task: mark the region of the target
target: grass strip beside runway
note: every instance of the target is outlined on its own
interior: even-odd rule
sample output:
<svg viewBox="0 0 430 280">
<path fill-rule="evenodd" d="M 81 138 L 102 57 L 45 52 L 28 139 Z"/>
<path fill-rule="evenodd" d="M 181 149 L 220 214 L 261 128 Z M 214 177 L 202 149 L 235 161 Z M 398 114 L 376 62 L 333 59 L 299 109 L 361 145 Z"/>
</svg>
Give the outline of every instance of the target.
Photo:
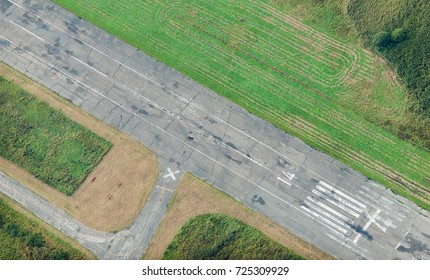
<svg viewBox="0 0 430 280">
<path fill-rule="evenodd" d="M 60 112 L 47 105 L 6 79 L 0 77 L 0 156 L 20 166 L 45 183 L 67 195 L 72 195 L 86 177 L 99 162 L 111 147 L 110 142 L 98 136 L 89 130 L 67 118 Z"/>
<path fill-rule="evenodd" d="M 71 245 L 72 241 L 32 216 L 32 215 L 21 209 L 2 195 L 0 195 L 0 260 L 17 260 L 54 259 L 83 259 L 94 258 L 89 252 L 81 248 L 79 251 L 76 247 L 81 247 L 75 243 L 73 248 Z"/>
<path fill-rule="evenodd" d="M 274 260 L 295 260 L 303 258 L 269 238 L 257 230 L 239 220 L 223 214 L 204 214 L 192 218 L 184 224 L 167 249 L 163 258 L 166 259 L 211 260 L 236 260 L 240 259 L 247 260 L 263 260 L 267 259 Z"/>
</svg>

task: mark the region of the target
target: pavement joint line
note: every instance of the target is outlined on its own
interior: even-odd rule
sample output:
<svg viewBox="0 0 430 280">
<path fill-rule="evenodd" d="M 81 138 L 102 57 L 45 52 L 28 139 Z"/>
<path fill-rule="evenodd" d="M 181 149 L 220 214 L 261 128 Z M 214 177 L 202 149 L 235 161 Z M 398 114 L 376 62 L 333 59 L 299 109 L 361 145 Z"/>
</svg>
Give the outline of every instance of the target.
<svg viewBox="0 0 430 280">
<path fill-rule="evenodd" d="M 28 30 L 20 25 L 10 20 L 9 21 L 9 22 L 20 28 L 24 30 L 28 33 L 32 35 L 40 40 L 44 42 L 45 40 L 42 38 L 38 36 L 32 32 Z"/>
<path fill-rule="evenodd" d="M 58 72 L 80 84 L 85 87 L 91 90 L 95 93 L 115 104 L 119 106 L 133 115 L 156 128 L 165 133 L 169 136 L 187 146 L 198 153 L 211 160 L 215 163 L 228 170 L 240 178 L 249 183 L 264 191 L 270 195 L 284 203 L 300 212 L 311 219 L 332 230 L 329 226 L 315 218 L 310 215 L 297 207 L 271 192 L 255 183 L 250 181 L 246 178 L 230 168 L 214 159 L 203 152 L 183 141 L 178 138 L 172 134 L 164 130 L 160 127 L 145 119 L 128 109 L 100 93 L 96 90 L 64 72 L 58 68 L 54 67 Z M 24 51 L 34 57 L 36 56 L 27 51 Z M 42 62 L 47 63 L 42 59 L 38 59 Z M 8 40 L 15 45 L 12 41 Z M 11 51 L 16 51 L 12 49 Z M 103 248 L 103 250 L 108 251 Z M 116 256 L 116 254 L 111 254 Z"/>
<path fill-rule="evenodd" d="M 189 103 L 189 104 L 214 117 L 220 121 L 228 126 L 249 137 L 255 141 L 260 144 L 279 155 L 288 159 L 309 172 L 330 183 L 333 185 L 337 186 L 337 185 L 320 175 L 309 169 L 305 167 L 301 164 L 292 159 L 266 144 L 257 139 L 251 135 L 247 133 L 225 121 L 219 117 L 207 112 L 204 108 L 185 98 L 174 91 L 158 83 L 153 80 L 130 67 L 126 65 L 122 62 L 115 59 L 103 52 L 87 43 L 84 42 L 63 29 L 33 13 L 33 12 L 19 5 L 13 1 L 7 0 L 24 10 L 31 13 L 36 17 L 44 21 L 73 38 L 78 40 L 92 49 L 100 53 L 133 72 L 146 79 L 157 86 L 170 92 Z"/>
</svg>

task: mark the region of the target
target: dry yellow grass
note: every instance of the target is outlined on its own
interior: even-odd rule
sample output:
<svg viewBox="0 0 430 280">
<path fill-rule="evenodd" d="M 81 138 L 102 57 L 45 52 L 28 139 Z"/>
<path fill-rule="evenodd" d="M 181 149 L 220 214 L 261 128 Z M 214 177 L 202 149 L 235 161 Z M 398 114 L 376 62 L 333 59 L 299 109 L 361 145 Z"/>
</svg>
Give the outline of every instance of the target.
<svg viewBox="0 0 430 280">
<path fill-rule="evenodd" d="M 0 75 L 12 81 L 27 91 L 63 113 L 70 118 L 84 126 L 100 136 L 110 141 L 114 145 L 111 149 L 89 175 L 76 192 L 70 197 L 63 194 L 42 182 L 18 166 L 0 157 L 0 169 L 8 175 L 16 179 L 31 190 L 77 218 L 85 224 L 96 229 L 106 231 L 117 231 L 125 227 L 132 222 L 145 203 L 158 175 L 158 168 L 155 154 L 141 144 L 124 134 L 96 119 L 84 111 L 59 97 L 35 82 L 5 65 L 0 63 Z"/>
<path fill-rule="evenodd" d="M 182 225 L 189 219 L 200 214 L 211 213 L 223 213 L 239 219 L 251 226 L 259 230 L 281 244 L 307 259 L 331 259 L 333 258 L 312 245 L 304 241 L 257 212 L 253 211 L 188 173 L 182 179 L 170 207 L 144 255 L 144 259 L 161 259 L 165 251 Z"/>
</svg>

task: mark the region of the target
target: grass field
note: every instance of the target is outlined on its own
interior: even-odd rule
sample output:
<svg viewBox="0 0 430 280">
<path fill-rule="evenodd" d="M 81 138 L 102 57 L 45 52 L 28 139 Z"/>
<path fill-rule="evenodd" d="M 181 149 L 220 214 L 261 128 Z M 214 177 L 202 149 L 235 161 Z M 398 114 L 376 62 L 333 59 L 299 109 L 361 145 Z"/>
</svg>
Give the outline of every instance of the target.
<svg viewBox="0 0 430 280">
<path fill-rule="evenodd" d="M 17 164 L 50 186 L 68 195 L 72 195 L 86 177 L 111 147 L 110 143 L 69 119 L 62 114 L 2 77 L 0 77 L 0 156 Z"/>
<path fill-rule="evenodd" d="M 399 124 L 410 118 L 406 110 L 407 96 L 390 69 L 381 59 L 358 47 L 350 34 L 344 37 L 333 31 L 333 25 L 319 26 L 308 19 L 312 27 L 289 15 L 289 1 L 232 1 L 226 0 L 214 1 L 147 1 L 55 0 L 55 2 L 153 56 L 284 130 L 300 138 L 312 146 L 340 160 L 369 177 L 386 185 L 396 192 L 430 210 L 430 156 L 427 152 L 401 140 L 386 129 L 396 132 Z M 320 15 L 327 24 L 335 16 L 328 10 Z M 346 23 L 342 17 L 335 20 Z"/>
<path fill-rule="evenodd" d="M 392 0 L 382 1 L 360 0 L 351 0 L 348 8 L 348 12 L 352 19 L 358 31 L 368 46 L 372 47 L 372 38 L 379 32 L 387 32 L 391 34 L 397 29 L 403 30 L 406 36 L 402 40 L 394 39 L 386 48 L 378 50 L 385 57 L 392 63 L 415 103 L 415 110 L 429 119 L 430 115 L 430 50 L 429 46 L 430 42 L 430 38 L 427 26 L 430 24 L 430 2 L 427 0 Z"/>
<path fill-rule="evenodd" d="M 27 260 L 42 259 L 90 259 L 95 258 L 89 252 L 73 241 L 20 208 L 14 203 L 0 194 L 0 260 Z"/>
<path fill-rule="evenodd" d="M 92 228 L 105 231 L 117 231 L 123 229 L 131 223 L 144 205 L 153 187 L 158 174 L 158 167 L 155 154 L 140 143 L 93 117 L 88 113 L 70 103 L 18 72 L 0 62 L 0 75 L 5 77 L 54 109 L 61 112 L 67 117 L 112 143 L 112 147 L 82 183 L 77 191 L 70 196 L 61 193 L 34 177 L 27 171 L 15 164 L 0 157 L 0 170 L 19 181 L 23 185 Z"/>
<path fill-rule="evenodd" d="M 178 260 L 292 260 L 303 259 L 303 258 L 269 238 L 257 230 L 247 225 L 241 221 L 223 214 L 203 214 L 195 217 L 187 221 L 176 235 L 164 254 L 163 259 Z"/>
<path fill-rule="evenodd" d="M 221 236 L 227 231 L 234 234 L 243 232 L 245 224 L 257 230 L 271 239 L 299 255 L 307 259 L 332 259 L 332 257 L 294 235 L 284 228 L 258 213 L 253 211 L 195 177 L 187 173 L 182 179 L 169 206 L 169 208 L 160 225 L 153 237 L 144 255 L 144 259 L 162 259 L 169 245 L 185 223 L 197 216 L 203 217 L 203 220 L 208 220 L 201 214 L 211 214 L 218 213 L 223 215 L 217 216 L 224 220 L 225 215 L 229 215 L 228 222 L 229 226 L 225 227 L 219 224 L 215 226 L 211 222 L 199 224 L 202 218 L 198 218 L 198 224 L 194 233 L 198 231 L 205 231 L 210 234 L 207 230 L 212 230 L 219 231 Z M 241 247 L 241 242 L 251 242 L 245 238 L 241 238 L 235 245 Z M 253 230 L 248 234 L 244 234 L 252 237 L 261 236 Z M 232 226 L 236 226 L 241 229 L 237 232 L 232 233 Z M 247 248 L 256 248 L 251 245 L 243 245 L 243 251 Z M 246 258 L 251 258 L 255 252 L 248 252 Z M 231 248 L 225 248 L 231 253 L 237 249 Z M 181 249 L 177 253 L 187 253 Z M 183 258 L 176 255 L 170 257 L 175 258 Z M 209 226 L 205 228 L 200 226 L 205 224 Z M 258 258 L 270 258 L 259 255 Z M 186 242 L 193 241 L 190 237 Z M 240 234 L 234 236 L 239 238 Z M 188 229 L 193 230 L 189 226 Z M 182 242 L 179 242 L 181 247 Z"/>
</svg>

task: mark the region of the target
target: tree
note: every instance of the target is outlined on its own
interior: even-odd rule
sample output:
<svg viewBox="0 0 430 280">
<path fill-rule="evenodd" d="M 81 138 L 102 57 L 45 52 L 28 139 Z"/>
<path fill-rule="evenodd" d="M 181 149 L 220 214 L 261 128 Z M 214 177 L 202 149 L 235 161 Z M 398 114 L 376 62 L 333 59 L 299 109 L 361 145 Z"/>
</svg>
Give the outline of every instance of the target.
<svg viewBox="0 0 430 280">
<path fill-rule="evenodd" d="M 375 49 L 376 48 L 378 50 L 382 50 L 386 48 L 392 43 L 392 39 L 390 34 L 388 32 L 382 31 L 375 34 L 375 36 L 373 38 L 372 43 Z"/>
<path fill-rule="evenodd" d="M 397 28 L 392 32 L 391 37 L 392 41 L 398 43 L 404 41 L 406 39 L 407 35 L 406 31 L 402 28 Z"/>
</svg>

